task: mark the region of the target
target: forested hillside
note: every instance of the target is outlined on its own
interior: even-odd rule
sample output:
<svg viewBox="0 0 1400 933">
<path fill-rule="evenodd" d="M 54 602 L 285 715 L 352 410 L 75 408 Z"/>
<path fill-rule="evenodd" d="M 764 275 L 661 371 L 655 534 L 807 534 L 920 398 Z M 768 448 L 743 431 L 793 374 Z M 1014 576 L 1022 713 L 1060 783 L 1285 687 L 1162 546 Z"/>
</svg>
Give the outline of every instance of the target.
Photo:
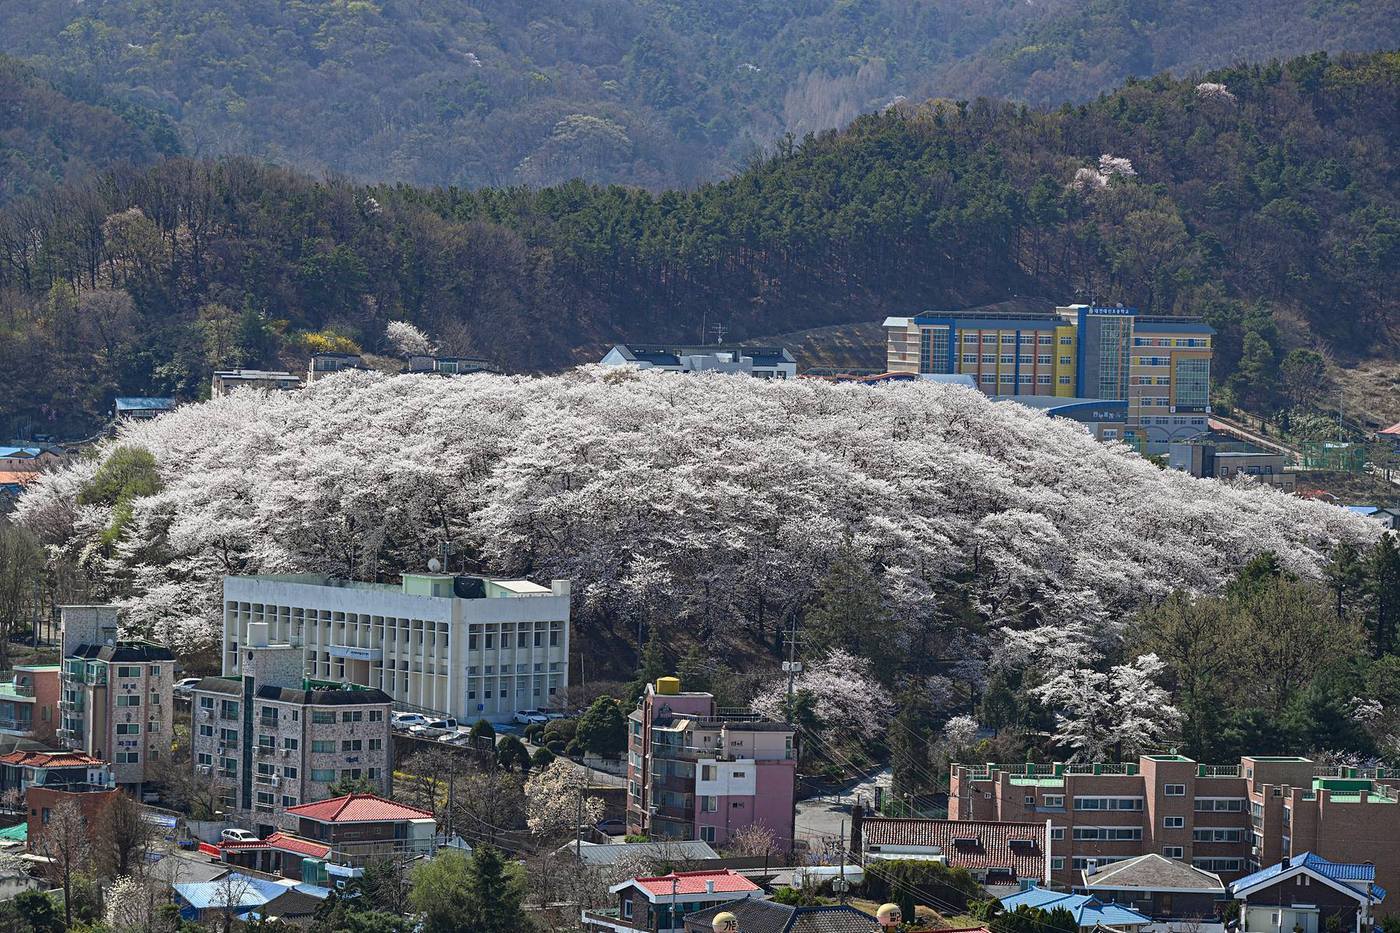
<svg viewBox="0 0 1400 933">
<path fill-rule="evenodd" d="M 90 426 L 116 392 L 199 396 L 212 366 L 302 364 L 309 350 L 334 344 L 384 351 L 386 322 L 404 319 L 424 328 L 448 351 L 486 353 L 513 369 L 547 369 L 598 356 L 609 340 L 699 339 L 702 321 L 722 321 L 740 338 L 1027 295 L 1122 302 L 1156 313 L 1203 314 L 1219 328 L 1216 372 L 1226 396 L 1266 407 L 1304 388 L 1283 364 L 1290 350 L 1315 344 L 1339 356 L 1393 353 L 1400 243 L 1395 142 L 1400 95 L 1400 53 L 1337 60 L 1321 56 L 1214 72 L 1207 80 L 1135 82 L 1090 104 L 1044 113 L 993 101 L 907 105 L 862 118 L 847 130 L 793 143 L 734 178 L 687 193 L 569 184 L 545 189 L 433 189 L 326 182 L 255 162 L 175 160 L 13 206 L 0 216 L 0 366 L 19 377 L 0 382 L 0 416 L 41 411 L 60 427 Z"/>
<path fill-rule="evenodd" d="M 31 58 L 48 73 L 92 80 L 135 103 L 163 111 L 179 124 L 187 151 L 200 155 L 246 154 L 313 171 L 329 169 L 363 179 L 463 185 L 549 184 L 573 178 L 658 187 L 689 184 L 726 175 L 783 135 L 833 128 L 898 98 L 999 96 L 1043 106 L 1088 99 L 1132 76 L 1207 68 L 1316 51 L 1363 51 L 1400 45 L 1400 26 L 1389 3 L 1324 0 L 1036 0 L 574 0 L 564 4 L 539 0 L 309 0 L 300 3 L 131 0 L 12 0 L 0 6 L 0 51 Z"/>
<path fill-rule="evenodd" d="M 78 179 L 123 162 L 143 164 L 178 151 L 178 142 L 173 124 L 159 114 L 95 95 L 79 96 L 74 89 L 61 90 L 40 79 L 31 67 L 0 54 L 0 206 L 18 196 L 44 192 L 63 180 Z"/>
</svg>

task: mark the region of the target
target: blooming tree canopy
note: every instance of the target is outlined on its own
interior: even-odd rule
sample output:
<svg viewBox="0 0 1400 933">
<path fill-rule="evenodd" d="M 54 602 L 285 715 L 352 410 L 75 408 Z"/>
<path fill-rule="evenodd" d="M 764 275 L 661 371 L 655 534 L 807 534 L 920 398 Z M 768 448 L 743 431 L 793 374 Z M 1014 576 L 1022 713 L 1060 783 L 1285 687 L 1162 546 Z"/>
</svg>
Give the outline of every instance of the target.
<svg viewBox="0 0 1400 933">
<path fill-rule="evenodd" d="M 555 759 L 547 768 L 527 780 L 524 787 L 526 802 L 527 825 L 532 832 L 546 839 L 574 833 L 577 828 L 591 826 L 603 817 L 604 803 L 597 798 L 585 796 L 586 784 L 581 770 L 565 759 Z"/>
<path fill-rule="evenodd" d="M 417 355 L 431 355 L 436 351 L 436 347 L 424 332 L 410 323 L 401 321 L 390 321 L 386 328 L 386 337 L 399 353 L 404 356 Z"/>
<path fill-rule="evenodd" d="M 825 733 L 870 738 L 888 724 L 892 708 L 890 697 L 872 676 L 869 663 L 840 649 L 832 651 L 825 657 L 805 665 L 794 684 L 795 691 L 812 697 L 814 711 Z M 755 696 L 752 703 L 755 712 L 780 720 L 785 717 L 784 700 L 787 690 L 786 677 L 772 681 Z"/>
<path fill-rule="evenodd" d="M 1166 667 L 1156 654 L 1146 654 L 1103 673 L 1090 668 L 1064 669 L 1033 691 L 1037 698 L 1055 711 L 1057 727 L 1056 740 L 1060 746 L 1073 750 L 1070 761 L 1101 761 L 1114 749 L 1121 755 L 1130 755 L 1149 748 L 1162 740 L 1179 719 L 1179 712 L 1170 702 L 1170 693 L 1157 682 Z"/>
<path fill-rule="evenodd" d="M 338 374 L 293 393 L 241 392 L 123 427 L 114 440 L 26 488 L 17 519 L 93 577 L 96 597 L 121 601 L 133 632 L 182 650 L 205 649 L 221 637 L 221 585 L 225 574 L 317 572 L 353 579 L 380 579 L 425 566 L 444 544 L 493 573 L 574 580 L 576 621 L 666 617 L 666 624 L 774 641 L 791 615 L 811 603 L 843 541 L 878 569 L 892 626 L 918 630 L 943 598 L 955 593 L 995 643 L 1031 659 L 1078 667 L 1084 652 L 1103 650 L 1135 607 L 1174 591 L 1212 591 L 1251 556 L 1270 550 L 1289 572 L 1316 577 L 1337 541 L 1366 544 L 1381 533 L 1376 524 L 1330 505 L 1159 469 L 1125 447 L 1098 443 L 1077 424 L 956 386 L 915 383 L 878 387 L 709 375 L 686 376 L 589 367 L 552 378 Z M 159 488 L 119 507 L 79 495 L 120 447 L 140 447 L 153 454 Z M 830 658 L 810 671 L 847 697 L 848 672 Z M 983 641 L 967 639 L 969 671 L 980 665 Z M 893 649 L 917 653 L 918 642 L 904 639 Z"/>
</svg>

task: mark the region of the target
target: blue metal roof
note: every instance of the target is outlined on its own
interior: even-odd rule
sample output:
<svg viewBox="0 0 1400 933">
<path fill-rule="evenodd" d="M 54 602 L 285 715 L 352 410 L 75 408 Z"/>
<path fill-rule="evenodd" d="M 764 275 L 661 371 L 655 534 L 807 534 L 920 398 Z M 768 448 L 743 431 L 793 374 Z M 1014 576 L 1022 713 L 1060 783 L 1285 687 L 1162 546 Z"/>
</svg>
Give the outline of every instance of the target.
<svg viewBox="0 0 1400 933">
<path fill-rule="evenodd" d="M 1321 876 L 1343 884 L 1359 882 L 1372 883 L 1372 891 L 1377 900 L 1384 899 L 1385 889 L 1373 884 L 1375 877 L 1375 865 L 1368 863 L 1341 863 L 1333 862 L 1309 852 L 1305 852 L 1279 863 L 1264 868 L 1231 883 L 1230 888 L 1232 895 L 1238 890 L 1248 889 L 1281 874 L 1286 870 L 1302 867 L 1312 871 Z"/>
<path fill-rule="evenodd" d="M 116 411 L 135 410 L 167 410 L 175 407 L 176 401 L 172 398 L 150 397 L 116 397 L 115 402 Z"/>
<path fill-rule="evenodd" d="M 1078 927 L 1093 927 L 1097 925 L 1112 927 L 1146 925 L 1152 923 L 1152 919 L 1129 907 L 1114 903 L 1106 903 L 1091 895 L 1071 894 L 1033 887 L 1000 899 L 1004 910 L 1013 911 L 1023 905 L 1048 911 L 1060 908 L 1067 909 L 1074 917 Z"/>
<path fill-rule="evenodd" d="M 14 458 L 23 456 L 34 457 L 42 454 L 42 449 L 38 447 L 0 447 L 0 458 Z"/>
<path fill-rule="evenodd" d="M 1360 515 L 1367 516 L 1371 515 L 1379 511 L 1378 507 L 1372 506 L 1346 506 L 1345 508 L 1349 511 Z"/>
<path fill-rule="evenodd" d="M 235 907 L 259 907 L 286 892 L 289 887 L 272 881 L 234 873 L 240 880 L 230 883 L 226 878 L 208 882 L 178 884 L 171 886 L 184 901 L 197 910 L 202 910 L 212 907 L 223 909 L 226 905 L 225 900 L 231 893 L 239 896 Z"/>
</svg>

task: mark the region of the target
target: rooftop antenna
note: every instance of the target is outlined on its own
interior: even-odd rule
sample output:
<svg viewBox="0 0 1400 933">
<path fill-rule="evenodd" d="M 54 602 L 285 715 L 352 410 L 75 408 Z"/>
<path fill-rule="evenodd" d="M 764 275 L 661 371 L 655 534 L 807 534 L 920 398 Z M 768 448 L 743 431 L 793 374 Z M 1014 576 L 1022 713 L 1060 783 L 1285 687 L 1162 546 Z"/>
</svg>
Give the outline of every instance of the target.
<svg viewBox="0 0 1400 933">
<path fill-rule="evenodd" d="M 709 327 L 714 334 L 716 344 L 722 344 L 728 327 L 722 322 L 717 322 Z"/>
</svg>

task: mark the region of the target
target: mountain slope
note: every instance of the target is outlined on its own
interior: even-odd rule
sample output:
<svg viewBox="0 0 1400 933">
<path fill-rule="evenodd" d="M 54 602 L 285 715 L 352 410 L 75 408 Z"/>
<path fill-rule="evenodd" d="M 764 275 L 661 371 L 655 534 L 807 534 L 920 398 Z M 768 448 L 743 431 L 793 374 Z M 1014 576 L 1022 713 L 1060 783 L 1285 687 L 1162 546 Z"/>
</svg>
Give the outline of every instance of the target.
<svg viewBox="0 0 1400 933">
<path fill-rule="evenodd" d="M 303 365 L 309 350 L 333 338 L 384 353 L 386 322 L 409 319 L 455 353 L 486 353 L 512 369 L 546 370 L 593 358 L 614 340 L 698 340 L 703 324 L 725 323 L 734 338 L 761 337 L 932 307 L 964 307 L 1023 295 L 1122 302 L 1155 313 L 1205 315 L 1218 329 L 1214 371 L 1228 397 L 1266 407 L 1289 402 L 1284 356 L 1296 347 L 1315 345 L 1342 359 L 1393 355 L 1400 306 L 1400 193 L 1394 155 L 1400 97 L 1400 53 L 1337 60 L 1319 56 L 1215 72 L 1209 82 L 1138 81 L 1087 105 L 1044 114 L 992 101 L 896 108 L 780 152 L 724 183 L 660 194 L 575 183 L 544 189 L 437 190 L 324 182 L 254 162 L 172 161 L 50 199 L 42 209 L 0 215 L 0 285 L 16 290 L 0 364 L 21 377 L 0 383 L 0 412 L 48 410 L 72 426 L 89 425 L 115 394 L 200 395 L 211 368 L 233 365 Z"/>
<path fill-rule="evenodd" d="M 20 196 L 46 191 L 64 180 L 81 178 L 123 162 L 145 164 L 179 149 L 173 130 L 166 122 L 152 114 L 111 102 L 96 103 L 78 99 L 40 79 L 30 67 L 0 54 L 0 205 Z"/>
<path fill-rule="evenodd" d="M 1107 643 L 1137 607 L 1179 588 L 1214 592 L 1250 557 L 1269 550 L 1289 572 L 1315 577 L 1338 541 L 1362 544 L 1380 535 L 1379 526 L 1333 506 L 1159 469 L 1125 448 L 1098 444 L 1077 425 L 957 387 L 909 384 L 879 388 L 594 369 L 534 379 L 341 374 L 298 393 L 240 393 L 129 427 L 89 458 L 40 481 L 22 499 L 18 517 L 113 596 L 128 600 L 134 629 L 186 650 L 204 647 L 220 633 L 222 574 L 312 572 L 375 579 L 423 566 L 445 540 L 466 570 L 574 580 L 575 620 L 599 662 L 607 652 L 599 634 L 633 632 L 638 620 L 700 638 L 776 645 L 791 612 L 807 604 L 842 547 L 872 557 L 894 616 L 963 640 L 971 662 L 991 644 L 975 642 L 976 632 L 1002 626 Z M 150 451 L 155 469 L 146 481 L 133 447 Z M 147 495 L 113 495 L 122 479 Z"/>
<path fill-rule="evenodd" d="M 131 0 L 13 0 L 0 6 L 0 51 L 30 57 L 54 73 L 83 75 L 142 105 L 160 109 L 179 122 L 188 150 L 201 155 L 248 154 L 309 170 L 329 169 L 363 179 L 463 185 L 548 184 L 574 177 L 649 186 L 688 185 L 730 173 L 787 131 L 799 134 L 838 126 L 899 96 L 967 98 L 983 92 L 1043 105 L 1088 99 L 1134 75 L 1206 68 L 1313 51 L 1363 51 L 1400 44 L 1400 27 L 1388 3 L 1303 0 L 1092 0 L 577 0 L 569 3 L 485 0 L 309 0 L 300 3 Z"/>
</svg>

